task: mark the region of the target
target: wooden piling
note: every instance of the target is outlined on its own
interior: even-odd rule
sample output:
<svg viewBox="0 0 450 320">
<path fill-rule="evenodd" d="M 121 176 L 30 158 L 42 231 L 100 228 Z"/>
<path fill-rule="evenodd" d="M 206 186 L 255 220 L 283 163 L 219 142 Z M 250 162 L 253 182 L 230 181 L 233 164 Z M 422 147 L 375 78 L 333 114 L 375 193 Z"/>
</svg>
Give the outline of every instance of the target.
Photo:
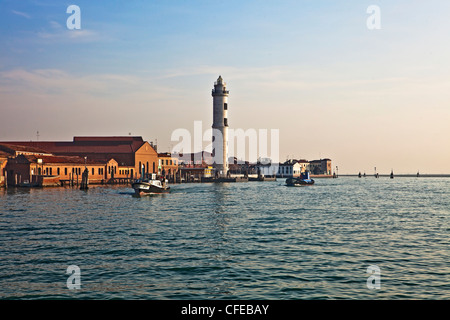
<svg viewBox="0 0 450 320">
<path fill-rule="evenodd" d="M 89 188 L 88 185 L 88 178 L 89 172 L 87 168 L 86 168 L 82 174 L 82 177 L 80 186 L 80 190 L 87 190 Z M 78 178 L 77 181 L 78 183 Z"/>
</svg>

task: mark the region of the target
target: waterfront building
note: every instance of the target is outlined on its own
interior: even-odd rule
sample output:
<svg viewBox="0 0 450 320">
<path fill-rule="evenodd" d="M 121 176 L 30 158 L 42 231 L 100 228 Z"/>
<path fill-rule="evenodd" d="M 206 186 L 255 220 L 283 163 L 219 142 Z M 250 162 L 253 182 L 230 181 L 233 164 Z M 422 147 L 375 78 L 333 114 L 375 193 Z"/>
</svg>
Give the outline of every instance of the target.
<svg viewBox="0 0 450 320">
<path fill-rule="evenodd" d="M 81 183 L 82 172 L 88 168 L 89 176 L 89 183 L 101 183 L 114 176 L 117 171 L 118 163 L 112 158 L 106 163 L 96 160 L 90 160 L 79 157 L 67 156 L 40 155 L 22 154 L 14 158 L 9 159 L 6 168 L 8 175 L 8 185 L 13 186 L 29 185 L 34 186 L 58 186 L 64 184 L 76 184 Z"/>
<path fill-rule="evenodd" d="M 89 160 L 97 160 L 106 163 L 113 158 L 117 162 L 118 166 L 113 173 L 117 176 L 139 178 L 143 167 L 146 174 L 151 173 L 157 173 L 158 159 L 156 148 L 153 144 L 143 140 L 141 136 L 112 136 L 102 137 L 95 136 L 91 137 L 74 137 L 73 141 L 53 142 L 55 141 L 9 142 L 6 143 L 42 149 L 53 155 L 60 156 L 72 156 L 84 158 L 85 156 Z"/>
<path fill-rule="evenodd" d="M 280 163 L 277 176 L 280 177 L 298 177 L 303 173 L 307 171 L 314 175 L 331 175 L 331 160 L 327 158 L 326 159 L 314 160 L 310 161 L 303 159 L 298 160 L 292 159 L 288 160 L 284 163 Z"/>
<path fill-rule="evenodd" d="M 33 147 L 27 146 L 23 146 L 8 144 L 0 144 L 0 186 L 4 186 L 8 184 L 7 178 L 8 176 L 7 166 L 9 162 L 16 157 L 22 155 L 31 155 L 35 154 L 43 156 L 45 155 L 47 156 L 51 155 L 49 153 L 41 149 Z M 11 177 L 11 171 L 9 175 Z"/>
<path fill-rule="evenodd" d="M 180 174 L 182 181 L 187 182 L 200 182 L 213 178 L 213 172 L 215 169 L 211 166 L 205 165 L 207 164 L 203 164 L 201 165 L 187 165 L 180 167 Z M 212 180 L 207 180 L 210 181 Z"/>
<path fill-rule="evenodd" d="M 226 177 L 228 173 L 228 100 L 229 91 L 226 88 L 226 84 L 220 75 L 214 85 L 214 89 L 212 89 L 213 105 L 213 123 L 212 127 L 213 131 L 212 137 L 213 151 L 215 174 L 220 177 Z"/>
<path fill-rule="evenodd" d="M 255 166 L 256 173 L 258 176 L 265 177 L 276 177 L 278 173 L 279 169 L 279 164 L 277 163 L 272 163 L 272 159 L 268 158 L 262 158 L 260 157 L 257 162 Z"/>
<path fill-rule="evenodd" d="M 10 156 L 10 154 L 1 150 L 0 151 L 0 187 L 2 187 L 6 185 L 6 179 L 5 181 L 6 171 L 6 166 L 8 159 Z"/>
<path fill-rule="evenodd" d="M 297 161 L 289 160 L 284 163 L 280 163 L 278 169 L 277 177 L 299 177 L 303 171 L 302 170 L 302 165 Z"/>
<path fill-rule="evenodd" d="M 277 176 L 279 170 L 279 166 L 273 165 L 269 163 L 270 164 L 262 164 L 260 163 L 256 165 L 256 169 L 258 176 L 262 176 L 266 177 Z"/>
<path fill-rule="evenodd" d="M 178 158 L 174 157 L 169 153 L 158 153 L 158 174 L 160 174 L 170 179 L 174 179 L 175 176 L 178 172 Z"/>
<path fill-rule="evenodd" d="M 213 165 L 213 158 L 212 154 L 206 151 L 201 151 L 194 153 L 175 154 L 171 155 L 178 160 L 178 164 L 182 166 L 189 165 L 200 165 L 202 164 Z"/>
<path fill-rule="evenodd" d="M 52 154 L 47 151 L 36 147 L 24 145 L 19 145 L 13 144 L 4 143 L 0 144 L 0 151 L 2 151 L 6 153 L 10 157 L 16 157 L 20 155 L 37 155 L 48 156 Z"/>
<path fill-rule="evenodd" d="M 111 179 L 132 178 L 131 173 L 134 167 L 120 166 L 115 159 L 111 158 L 105 161 L 85 157 L 53 155 L 53 154 L 40 148 L 34 147 L 11 144 L 0 144 L 0 152 L 8 157 L 3 165 L 2 176 L 7 177 L 2 180 L 10 186 L 31 185 L 59 185 L 67 183 L 78 183 L 81 179 L 82 172 L 87 168 L 89 175 L 89 183 L 102 183 L 111 181 Z"/>
<path fill-rule="evenodd" d="M 297 161 L 297 164 L 298 162 L 301 168 L 301 173 L 303 173 L 307 171 L 309 171 L 309 161 L 308 161 L 304 159 L 301 159 Z"/>
<path fill-rule="evenodd" d="M 326 158 L 325 159 L 315 160 L 310 161 L 309 164 L 309 170 L 312 174 L 317 175 L 331 175 L 332 173 L 332 164 L 330 159 Z"/>
</svg>

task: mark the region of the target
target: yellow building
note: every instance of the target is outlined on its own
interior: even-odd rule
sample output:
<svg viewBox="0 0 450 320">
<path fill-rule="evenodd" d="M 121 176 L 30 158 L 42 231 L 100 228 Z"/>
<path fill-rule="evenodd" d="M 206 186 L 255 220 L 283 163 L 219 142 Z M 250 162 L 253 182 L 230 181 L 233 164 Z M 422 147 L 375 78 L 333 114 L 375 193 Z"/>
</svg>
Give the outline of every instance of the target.
<svg viewBox="0 0 450 320">
<path fill-rule="evenodd" d="M 0 187 L 5 186 L 6 182 L 5 180 L 6 168 L 5 170 L 7 163 L 8 159 L 10 156 L 9 154 L 5 152 L 0 150 Z"/>
<path fill-rule="evenodd" d="M 171 178 L 172 178 L 177 174 L 179 170 L 178 165 L 178 159 L 174 157 L 172 157 L 170 153 L 159 153 L 158 156 L 158 174 L 160 174 L 166 177 Z"/>
</svg>

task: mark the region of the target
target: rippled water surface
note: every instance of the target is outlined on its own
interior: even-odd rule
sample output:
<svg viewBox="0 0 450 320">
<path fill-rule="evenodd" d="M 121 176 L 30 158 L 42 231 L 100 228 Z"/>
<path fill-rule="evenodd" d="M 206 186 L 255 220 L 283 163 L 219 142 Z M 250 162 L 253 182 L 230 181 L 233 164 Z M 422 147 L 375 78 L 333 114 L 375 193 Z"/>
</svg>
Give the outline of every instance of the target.
<svg viewBox="0 0 450 320">
<path fill-rule="evenodd" d="M 0 190 L 0 299 L 61 299 L 108 299 L 116 298 L 133 299 L 450 299 L 449 265 L 450 205 L 450 178 L 365 178 L 341 177 L 337 179 L 318 179 L 313 187 L 285 187 L 284 181 L 223 184 L 185 184 L 172 186 L 172 193 L 138 198 L 132 196 L 132 189 L 123 186 L 107 187 L 92 187 L 87 192 L 69 188 L 27 189 Z M 81 290 L 68 290 L 66 268 L 75 264 L 81 269 Z M 375 265 L 381 269 L 381 288 L 370 290 L 367 286 L 367 267 Z"/>
</svg>

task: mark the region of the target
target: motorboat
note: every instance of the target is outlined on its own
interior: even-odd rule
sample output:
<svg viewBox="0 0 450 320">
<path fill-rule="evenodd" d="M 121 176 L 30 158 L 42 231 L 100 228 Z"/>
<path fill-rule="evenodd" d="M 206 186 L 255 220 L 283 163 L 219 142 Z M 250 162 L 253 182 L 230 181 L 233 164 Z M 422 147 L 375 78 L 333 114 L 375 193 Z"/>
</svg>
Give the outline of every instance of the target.
<svg viewBox="0 0 450 320">
<path fill-rule="evenodd" d="M 138 195 L 153 194 L 166 193 L 170 192 L 170 188 L 168 185 L 168 180 L 162 176 L 158 176 L 155 174 L 149 174 L 145 177 L 137 180 L 132 184 L 132 188 L 135 190 L 135 194 Z"/>
<path fill-rule="evenodd" d="M 306 173 L 301 173 L 300 177 L 296 177 L 288 178 L 286 181 L 286 185 L 289 186 L 299 186 L 312 185 L 316 182 L 314 180 L 310 178 L 310 176 L 309 172 L 304 172 Z"/>
</svg>

